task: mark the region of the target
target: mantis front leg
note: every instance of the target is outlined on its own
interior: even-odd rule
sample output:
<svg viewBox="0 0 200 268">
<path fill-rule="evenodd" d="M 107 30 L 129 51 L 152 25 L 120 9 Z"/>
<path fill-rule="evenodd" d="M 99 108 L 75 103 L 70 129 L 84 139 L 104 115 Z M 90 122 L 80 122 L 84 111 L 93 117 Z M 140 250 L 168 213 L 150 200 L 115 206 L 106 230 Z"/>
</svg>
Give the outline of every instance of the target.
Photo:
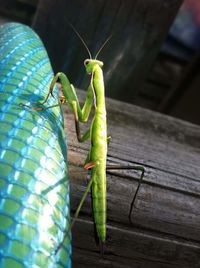
<svg viewBox="0 0 200 268">
<path fill-rule="evenodd" d="M 86 131 L 84 135 L 82 136 L 81 137 L 80 131 L 79 122 L 85 123 L 89 120 L 88 119 L 95 97 L 94 91 L 92 83 L 93 79 L 92 78 L 89 86 L 87 90 L 87 94 L 85 102 L 82 109 L 81 109 L 77 95 L 74 87 L 69 81 L 67 77 L 64 73 L 60 72 L 56 74 L 51 83 L 49 92 L 46 98 L 42 104 L 46 103 L 50 95 L 54 96 L 53 95 L 53 90 L 55 85 L 58 80 L 60 80 L 63 92 L 64 98 L 60 99 L 58 105 L 65 102 L 67 103 L 74 114 L 75 118 L 75 124 L 77 137 L 79 141 L 79 142 L 83 142 L 90 137 L 90 129 Z"/>
</svg>

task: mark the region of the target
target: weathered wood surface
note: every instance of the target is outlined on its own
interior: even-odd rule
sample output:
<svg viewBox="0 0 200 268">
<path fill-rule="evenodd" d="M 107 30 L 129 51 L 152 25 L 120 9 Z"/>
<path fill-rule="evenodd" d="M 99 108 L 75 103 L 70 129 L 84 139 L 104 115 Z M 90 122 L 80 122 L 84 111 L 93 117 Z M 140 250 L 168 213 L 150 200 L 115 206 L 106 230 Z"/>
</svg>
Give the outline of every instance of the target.
<svg viewBox="0 0 200 268">
<path fill-rule="evenodd" d="M 200 267 L 200 132 L 200 127 L 131 105 L 109 99 L 107 99 L 108 121 L 108 131 L 112 137 L 109 148 L 108 157 L 108 164 L 139 164 L 145 167 L 146 171 L 133 214 L 133 224 L 129 224 L 128 215 L 130 203 L 137 185 L 140 174 L 134 171 L 109 171 L 107 175 L 107 221 L 107 242 L 105 248 L 104 258 L 102 259 L 93 237 L 93 226 L 92 222 L 90 196 L 86 200 L 78 220 L 73 229 L 73 267 L 78 268 L 86 267 L 145 268 L 168 268 L 172 267 L 195 268 Z M 68 156 L 71 175 L 71 208 L 73 213 L 78 204 L 87 184 L 87 175 L 82 173 L 82 166 L 86 157 L 89 143 L 78 144 L 75 136 L 73 116 L 64 106 L 65 122 L 68 140 Z M 83 99 L 84 93 L 79 90 L 79 96 Z"/>
<path fill-rule="evenodd" d="M 81 34 L 91 50 L 92 55 L 95 55 L 100 47 L 107 38 L 112 34 L 112 38 L 99 56 L 99 59 L 105 62 L 104 74 L 106 83 L 108 88 L 107 96 L 129 102 L 133 102 L 144 81 L 147 76 L 165 38 L 169 28 L 183 0 L 113 0 L 101 0 L 97 1 L 91 0 L 76 0 L 72 1 L 60 0 L 55 1 L 49 0 L 40 0 L 33 24 L 33 27 L 42 39 L 46 47 L 54 68 L 54 72 L 63 71 L 68 74 L 70 81 L 75 81 L 77 87 L 85 89 L 88 82 L 84 77 L 85 71 L 82 63 L 88 55 L 85 49 L 69 25 L 70 21 Z M 126 89 L 126 94 L 123 93 Z"/>
</svg>

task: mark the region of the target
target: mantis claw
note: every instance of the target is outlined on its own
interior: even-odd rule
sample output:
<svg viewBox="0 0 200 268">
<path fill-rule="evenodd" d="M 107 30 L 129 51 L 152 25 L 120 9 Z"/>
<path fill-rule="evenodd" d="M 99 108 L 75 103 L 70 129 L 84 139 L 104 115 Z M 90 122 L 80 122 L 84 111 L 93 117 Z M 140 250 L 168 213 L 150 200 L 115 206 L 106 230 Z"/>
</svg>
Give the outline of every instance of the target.
<svg viewBox="0 0 200 268">
<path fill-rule="evenodd" d="M 66 98 L 64 96 L 60 96 L 59 99 L 61 104 L 67 103 L 66 102 Z"/>
</svg>

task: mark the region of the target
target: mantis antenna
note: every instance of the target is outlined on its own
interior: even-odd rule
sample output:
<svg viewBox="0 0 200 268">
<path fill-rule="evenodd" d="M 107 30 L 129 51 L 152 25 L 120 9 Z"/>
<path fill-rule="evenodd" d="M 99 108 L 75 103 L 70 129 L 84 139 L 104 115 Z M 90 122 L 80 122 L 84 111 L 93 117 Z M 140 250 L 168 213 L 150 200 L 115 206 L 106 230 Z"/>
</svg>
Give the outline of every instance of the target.
<svg viewBox="0 0 200 268">
<path fill-rule="evenodd" d="M 89 55 L 90 59 L 92 59 L 92 56 L 90 51 L 88 47 L 82 37 L 76 29 L 70 22 L 69 24 L 72 28 L 81 41 L 82 43 L 85 47 Z"/>
<path fill-rule="evenodd" d="M 112 33 L 105 41 L 100 48 L 97 53 L 95 57 L 95 61 L 102 50 L 111 38 L 112 37 Z"/>
<path fill-rule="evenodd" d="M 89 55 L 90 59 L 92 59 L 92 56 L 90 51 L 84 40 L 77 30 L 76 29 L 70 22 L 69 24 L 72 28 L 76 34 L 79 38 L 86 49 Z M 112 37 L 112 33 L 105 41 L 100 48 L 97 53 L 95 57 L 95 61 L 102 50 L 111 38 Z"/>
</svg>

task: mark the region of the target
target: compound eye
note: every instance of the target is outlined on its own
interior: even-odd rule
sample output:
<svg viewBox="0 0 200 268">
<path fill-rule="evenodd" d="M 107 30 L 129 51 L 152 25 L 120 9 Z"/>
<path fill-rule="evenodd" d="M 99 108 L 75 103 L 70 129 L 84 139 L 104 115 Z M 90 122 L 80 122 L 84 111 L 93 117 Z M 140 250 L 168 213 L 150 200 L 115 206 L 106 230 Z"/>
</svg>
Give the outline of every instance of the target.
<svg viewBox="0 0 200 268">
<path fill-rule="evenodd" d="M 87 59 L 84 61 L 84 64 L 85 66 L 89 64 L 90 61 Z"/>
</svg>

